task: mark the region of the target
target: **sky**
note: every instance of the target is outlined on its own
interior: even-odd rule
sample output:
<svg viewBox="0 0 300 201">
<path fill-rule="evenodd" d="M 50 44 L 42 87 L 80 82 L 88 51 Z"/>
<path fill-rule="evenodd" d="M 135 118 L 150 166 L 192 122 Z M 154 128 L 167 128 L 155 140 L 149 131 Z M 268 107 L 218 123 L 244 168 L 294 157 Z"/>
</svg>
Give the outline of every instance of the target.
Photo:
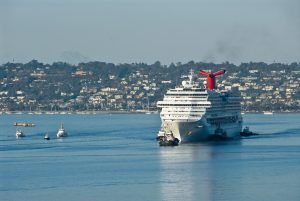
<svg viewBox="0 0 300 201">
<path fill-rule="evenodd" d="M 0 63 L 13 62 L 27 62 L 33 59 L 46 63 L 52 63 L 58 61 L 64 61 L 72 63 L 91 61 L 99 61 L 117 63 L 129 63 L 142 62 L 151 64 L 157 61 L 167 64 L 180 62 L 184 63 L 192 60 L 197 61 L 221 63 L 227 61 L 237 64 L 243 62 L 280 62 L 285 63 L 300 62 L 300 0 L 0 0 Z"/>
</svg>

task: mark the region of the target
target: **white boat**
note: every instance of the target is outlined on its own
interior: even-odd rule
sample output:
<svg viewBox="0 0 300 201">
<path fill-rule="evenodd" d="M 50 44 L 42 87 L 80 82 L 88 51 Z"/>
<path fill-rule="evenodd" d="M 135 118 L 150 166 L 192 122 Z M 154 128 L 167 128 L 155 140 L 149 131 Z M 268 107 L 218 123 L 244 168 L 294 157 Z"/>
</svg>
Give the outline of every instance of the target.
<svg viewBox="0 0 300 201">
<path fill-rule="evenodd" d="M 50 140 L 50 138 L 47 132 L 44 137 L 45 140 Z"/>
<path fill-rule="evenodd" d="M 154 111 L 146 111 L 145 114 L 158 114 L 160 112 L 156 110 Z"/>
<path fill-rule="evenodd" d="M 17 129 L 16 132 L 16 136 L 17 138 L 21 137 L 25 137 L 24 133 L 20 130 L 22 129 Z"/>
<path fill-rule="evenodd" d="M 220 90 L 216 88 L 215 77 L 225 73 L 225 69 L 214 73 L 208 73 L 204 71 L 200 71 L 199 73 L 207 77 L 206 87 L 200 87 L 199 82 L 195 81 L 195 76 L 191 70 L 188 80 L 184 80 L 181 86 L 168 90 L 162 101 L 157 101 L 157 107 L 162 109 L 160 114 L 161 122 L 162 120 L 161 130 L 166 133 L 170 133 L 181 142 L 199 141 L 218 138 L 218 134 L 222 138 L 239 138 L 243 121 L 241 113 L 241 98 L 239 90 Z"/>
<path fill-rule="evenodd" d="M 273 112 L 267 111 L 263 112 L 264 115 L 273 115 Z"/>
<path fill-rule="evenodd" d="M 60 137 L 67 137 L 68 136 L 66 131 L 65 130 L 63 126 L 63 124 L 61 124 L 61 126 L 58 130 L 57 135 L 58 139 Z"/>
</svg>

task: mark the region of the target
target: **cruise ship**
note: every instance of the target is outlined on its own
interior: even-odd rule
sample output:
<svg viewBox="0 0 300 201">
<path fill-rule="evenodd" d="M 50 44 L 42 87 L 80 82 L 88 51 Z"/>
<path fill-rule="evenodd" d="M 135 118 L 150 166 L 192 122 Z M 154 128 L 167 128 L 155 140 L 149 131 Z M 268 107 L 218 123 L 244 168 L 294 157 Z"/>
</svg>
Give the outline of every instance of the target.
<svg viewBox="0 0 300 201">
<path fill-rule="evenodd" d="M 216 88 L 216 83 L 215 78 L 220 75 L 225 74 L 225 69 L 214 73 L 209 73 L 200 69 L 199 74 L 207 77 L 206 81 L 203 82 L 202 86 L 196 79 L 196 77 L 191 69 L 190 75 L 186 77 L 189 79 L 183 81 L 181 86 L 168 90 L 162 101 L 157 101 L 157 106 L 161 108 L 160 117 L 162 122 L 161 129 L 158 134 L 158 139 L 162 138 L 165 135 L 172 135 L 174 139 L 179 140 L 180 143 L 185 142 L 202 141 L 212 139 L 230 139 L 239 138 L 243 121 L 241 113 L 241 97 L 240 93 L 237 89 L 233 90 L 220 90 Z"/>
</svg>

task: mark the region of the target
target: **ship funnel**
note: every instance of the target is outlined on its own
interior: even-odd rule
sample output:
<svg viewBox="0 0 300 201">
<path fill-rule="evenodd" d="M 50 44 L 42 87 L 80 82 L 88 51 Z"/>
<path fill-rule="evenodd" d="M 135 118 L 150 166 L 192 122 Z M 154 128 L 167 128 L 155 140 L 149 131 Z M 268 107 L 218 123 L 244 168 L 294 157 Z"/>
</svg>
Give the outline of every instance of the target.
<svg viewBox="0 0 300 201">
<path fill-rule="evenodd" d="M 200 74 L 207 77 L 207 89 L 211 90 L 216 89 L 216 79 L 215 77 L 219 75 L 223 74 L 227 71 L 223 70 L 221 70 L 213 73 L 209 73 L 205 71 L 201 70 L 200 69 L 199 74 Z"/>
</svg>

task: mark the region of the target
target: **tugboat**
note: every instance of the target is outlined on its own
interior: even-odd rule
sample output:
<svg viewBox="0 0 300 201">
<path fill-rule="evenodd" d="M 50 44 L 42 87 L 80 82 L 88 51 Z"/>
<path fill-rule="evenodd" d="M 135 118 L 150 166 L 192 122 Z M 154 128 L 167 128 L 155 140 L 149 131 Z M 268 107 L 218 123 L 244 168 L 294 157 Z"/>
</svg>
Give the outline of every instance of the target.
<svg viewBox="0 0 300 201">
<path fill-rule="evenodd" d="M 67 137 L 68 136 L 66 131 L 65 130 L 63 126 L 63 124 L 61 124 L 61 126 L 58 131 L 57 133 L 57 137 L 59 138 L 62 137 Z"/>
<path fill-rule="evenodd" d="M 258 135 L 258 134 L 251 131 L 250 130 L 248 126 L 247 126 L 242 130 L 244 131 L 240 132 L 240 135 L 244 137 L 253 136 L 254 135 Z"/>
<path fill-rule="evenodd" d="M 50 138 L 47 132 L 44 137 L 44 140 L 50 140 Z"/>
<path fill-rule="evenodd" d="M 227 134 L 222 128 L 218 127 L 215 131 L 213 135 L 210 135 L 209 140 L 217 141 L 219 140 L 223 141 L 221 140 L 227 140 L 231 138 L 228 138 Z"/>
<path fill-rule="evenodd" d="M 21 137 L 25 137 L 24 133 L 19 129 L 17 129 L 16 132 L 16 136 L 17 138 Z"/>
<path fill-rule="evenodd" d="M 179 145 L 179 141 L 180 142 L 178 138 L 175 138 L 171 132 L 170 133 L 166 133 L 162 131 L 161 130 L 158 134 L 157 138 L 156 138 L 159 143 L 160 146 L 175 146 Z"/>
</svg>

